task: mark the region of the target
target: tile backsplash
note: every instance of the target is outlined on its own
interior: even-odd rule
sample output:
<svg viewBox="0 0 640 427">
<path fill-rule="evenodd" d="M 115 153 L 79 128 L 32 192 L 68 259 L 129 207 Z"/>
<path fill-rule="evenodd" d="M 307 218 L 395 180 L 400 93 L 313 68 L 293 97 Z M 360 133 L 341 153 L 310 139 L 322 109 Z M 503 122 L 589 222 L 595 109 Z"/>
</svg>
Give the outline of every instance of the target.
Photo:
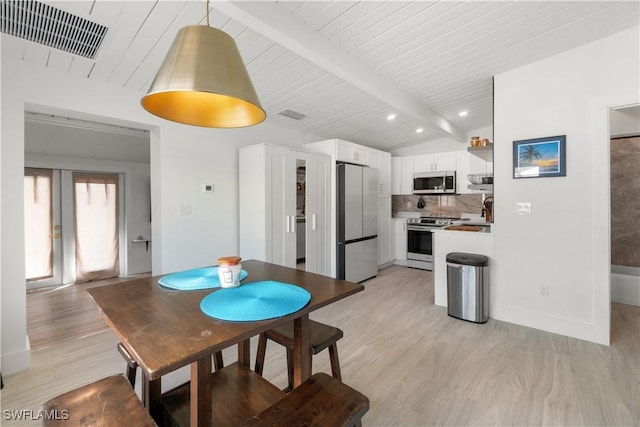
<svg viewBox="0 0 640 427">
<path fill-rule="evenodd" d="M 483 198 L 482 194 L 463 194 L 459 195 L 451 195 L 423 196 L 425 206 L 421 209 L 417 207 L 420 195 L 392 195 L 392 216 L 396 216 L 397 212 L 418 212 L 422 216 L 431 216 L 460 217 L 462 213 L 470 213 L 480 215 L 482 212 L 482 204 Z"/>
</svg>

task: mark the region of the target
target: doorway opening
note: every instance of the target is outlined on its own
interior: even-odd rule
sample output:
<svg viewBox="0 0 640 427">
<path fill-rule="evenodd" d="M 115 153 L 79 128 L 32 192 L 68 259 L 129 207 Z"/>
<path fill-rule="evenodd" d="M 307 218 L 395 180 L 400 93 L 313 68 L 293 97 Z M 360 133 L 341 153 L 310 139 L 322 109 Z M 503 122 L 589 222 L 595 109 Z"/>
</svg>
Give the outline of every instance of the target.
<svg viewBox="0 0 640 427">
<path fill-rule="evenodd" d="M 150 272 L 152 255 L 151 234 L 150 132 L 145 130 L 127 125 L 108 124 L 108 119 L 84 114 L 81 118 L 73 112 L 68 113 L 74 117 L 39 112 L 25 111 L 25 233 L 27 290 L 111 277 L 130 276 Z M 34 210 L 34 199 L 39 205 L 42 224 L 35 227 L 35 219 L 29 217 L 29 210 Z M 51 195 L 45 196 L 35 192 L 40 185 L 47 188 Z M 35 238 L 27 234 L 39 227 L 39 237 Z M 35 253 L 38 258 L 38 268 L 31 265 Z M 39 171 L 36 178 L 32 171 Z"/>
<path fill-rule="evenodd" d="M 631 306 L 640 306 L 640 196 L 640 127 L 640 106 L 616 108 L 610 110 L 610 214 L 611 302 Z M 612 335 L 616 332 L 614 326 L 616 322 L 612 318 Z M 614 313 L 628 310 L 611 310 Z"/>
</svg>

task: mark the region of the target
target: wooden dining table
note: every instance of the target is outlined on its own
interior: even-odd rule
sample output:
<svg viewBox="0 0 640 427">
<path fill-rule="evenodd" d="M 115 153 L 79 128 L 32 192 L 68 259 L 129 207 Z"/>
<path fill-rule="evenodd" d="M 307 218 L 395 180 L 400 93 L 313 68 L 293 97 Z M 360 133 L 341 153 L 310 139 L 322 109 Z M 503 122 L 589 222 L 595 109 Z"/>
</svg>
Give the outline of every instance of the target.
<svg viewBox="0 0 640 427">
<path fill-rule="evenodd" d="M 229 410 L 230 404 L 223 403 L 223 399 L 234 394 L 217 389 L 231 378 L 238 378 L 237 373 L 242 372 L 243 388 L 266 380 L 251 377 L 254 373 L 250 369 L 250 338 L 289 321 L 294 321 L 294 388 L 311 376 L 309 349 L 309 313 L 364 290 L 363 285 L 255 260 L 242 261 L 242 268 L 248 272 L 248 276 L 242 283 L 261 281 L 275 281 L 297 285 L 312 294 L 309 303 L 300 310 L 284 316 L 260 321 L 238 322 L 219 320 L 201 312 L 200 303 L 204 297 L 221 288 L 187 291 L 168 289 L 158 284 L 159 276 L 141 278 L 106 286 L 93 288 L 87 291 L 99 309 L 103 318 L 138 364 L 145 378 L 143 382 L 143 402 L 155 420 L 160 424 L 163 416 L 161 381 L 162 376 L 190 364 L 190 380 L 187 395 L 188 423 L 192 426 L 210 426 L 220 422 L 214 412 L 214 405 L 221 413 Z M 212 373 L 212 354 L 233 345 L 238 345 L 238 361 L 233 367 L 235 373 L 220 380 L 224 374 Z M 254 405 L 244 411 L 253 411 L 260 406 Z M 242 389 L 241 394 L 250 394 L 249 389 Z"/>
</svg>

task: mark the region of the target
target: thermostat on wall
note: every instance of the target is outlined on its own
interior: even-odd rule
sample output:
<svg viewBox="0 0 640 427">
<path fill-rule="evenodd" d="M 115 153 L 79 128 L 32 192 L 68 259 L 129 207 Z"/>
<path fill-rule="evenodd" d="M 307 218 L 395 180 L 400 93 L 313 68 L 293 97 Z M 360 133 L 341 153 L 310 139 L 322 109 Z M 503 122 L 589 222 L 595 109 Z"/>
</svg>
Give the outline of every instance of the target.
<svg viewBox="0 0 640 427">
<path fill-rule="evenodd" d="M 213 193 L 214 191 L 214 185 L 212 184 L 202 184 L 201 187 L 201 191 L 204 193 Z"/>
</svg>

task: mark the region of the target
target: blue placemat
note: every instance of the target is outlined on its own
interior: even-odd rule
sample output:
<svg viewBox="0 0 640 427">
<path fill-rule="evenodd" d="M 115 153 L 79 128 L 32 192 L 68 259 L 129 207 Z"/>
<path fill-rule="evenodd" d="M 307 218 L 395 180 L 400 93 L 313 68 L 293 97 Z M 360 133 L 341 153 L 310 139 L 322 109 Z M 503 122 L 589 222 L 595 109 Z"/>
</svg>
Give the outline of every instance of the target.
<svg viewBox="0 0 640 427">
<path fill-rule="evenodd" d="M 306 305 L 311 298 L 311 294 L 306 290 L 298 286 L 275 281 L 261 281 L 244 284 L 236 288 L 227 288 L 216 291 L 206 296 L 201 302 L 200 307 L 205 314 L 218 319 L 232 321 L 257 321 L 280 317 L 298 311 Z"/>
<path fill-rule="evenodd" d="M 158 283 L 165 287 L 178 290 L 199 290 L 220 287 L 220 283 L 218 275 L 218 266 L 213 267 L 208 267 L 189 270 L 169 274 L 159 279 Z M 249 274 L 243 269 L 240 273 L 240 280 L 245 279 Z"/>
</svg>

